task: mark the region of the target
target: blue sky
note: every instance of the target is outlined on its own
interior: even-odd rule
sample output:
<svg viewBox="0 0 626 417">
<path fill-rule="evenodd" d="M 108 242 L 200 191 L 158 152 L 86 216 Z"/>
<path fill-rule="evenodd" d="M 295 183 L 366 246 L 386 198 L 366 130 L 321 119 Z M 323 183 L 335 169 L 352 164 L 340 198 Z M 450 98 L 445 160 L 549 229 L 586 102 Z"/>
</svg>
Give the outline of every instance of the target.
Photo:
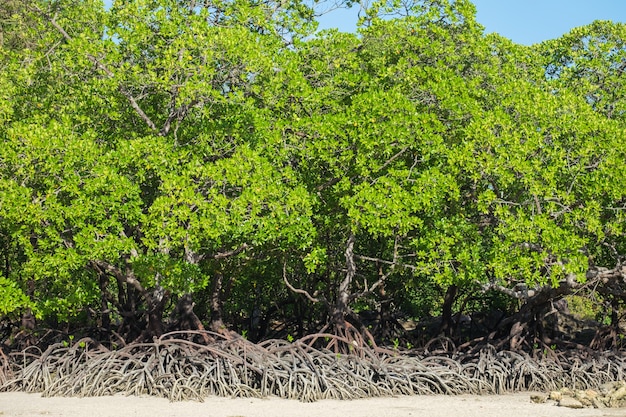
<svg viewBox="0 0 626 417">
<path fill-rule="evenodd" d="M 610 20 L 618 22 L 626 22 L 626 0 L 474 0 L 477 10 L 477 19 L 485 28 L 486 33 L 496 32 L 519 43 L 528 45 L 550 39 L 556 38 L 576 27 L 588 24 L 595 20 Z M 320 19 L 320 28 L 336 27 L 344 31 L 353 31 L 356 26 L 358 7 L 351 10 L 337 10 L 329 13 Z"/>
</svg>

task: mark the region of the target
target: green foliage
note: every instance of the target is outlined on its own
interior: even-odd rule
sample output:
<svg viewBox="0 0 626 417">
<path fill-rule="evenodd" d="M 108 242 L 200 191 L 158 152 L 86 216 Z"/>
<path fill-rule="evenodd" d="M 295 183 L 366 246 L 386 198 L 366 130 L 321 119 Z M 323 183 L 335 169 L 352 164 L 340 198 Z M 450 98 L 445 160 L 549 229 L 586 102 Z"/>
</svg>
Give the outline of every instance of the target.
<svg viewBox="0 0 626 417">
<path fill-rule="evenodd" d="M 576 28 L 561 38 L 545 42 L 540 48 L 546 63 L 546 75 L 553 84 L 570 89 L 582 97 L 596 111 L 611 119 L 617 119 L 623 122 L 626 108 L 624 85 L 622 77 L 624 59 L 626 55 L 626 25 L 609 21 L 596 21 L 589 25 Z"/>
<path fill-rule="evenodd" d="M 10 0 L 0 8 L 0 222 L 3 268 L 0 315 L 31 306 L 38 315 L 71 316 L 106 304 L 117 310 L 193 293 L 204 301 L 213 274 L 227 274 L 228 289 L 220 292 L 233 316 L 289 300 L 283 277 L 325 300 L 335 297 L 346 276 L 346 242 L 353 236 L 357 275 L 349 284 L 350 302 L 365 306 L 390 297 L 413 315 L 437 312 L 447 287 L 457 286 L 464 295 L 488 283 L 554 285 L 570 273 L 584 281 L 589 264 L 617 266 L 626 248 L 624 235 L 626 191 L 623 92 L 624 25 L 596 21 L 561 38 L 532 47 L 518 46 L 496 35 L 484 35 L 469 1 L 422 0 L 411 4 L 377 1 L 364 14 L 358 35 L 328 31 L 314 34 L 313 12 L 300 1 L 278 2 L 223 1 L 207 6 L 171 0 L 115 1 L 110 9 L 95 1 L 34 1 L 30 7 Z"/>
<path fill-rule="evenodd" d="M 133 268 L 138 278 L 149 287 L 155 287 L 157 284 L 170 291 L 185 293 L 193 292 L 204 288 L 208 284 L 207 277 L 203 275 L 201 270 L 198 265 L 188 263 L 181 260 L 175 259 L 164 254 L 157 254 L 141 256 L 133 259 Z M 160 280 L 156 282 L 157 277 Z"/>
<path fill-rule="evenodd" d="M 0 298 L 0 314 L 5 315 L 24 308 L 30 307 L 31 303 L 28 297 L 17 285 L 15 281 L 8 279 L 4 277 L 0 277 L 0 293 L 3 295 Z"/>
<path fill-rule="evenodd" d="M 603 314 L 601 306 L 600 306 L 589 297 L 578 295 L 572 295 L 565 298 L 567 302 L 570 313 L 578 318 L 586 320 L 599 320 Z"/>
<path fill-rule="evenodd" d="M 26 258 L 19 263 L 20 275 L 38 283 L 32 296 L 39 313 L 72 315 L 96 301 L 101 290 L 97 275 L 114 274 L 120 295 L 128 283 L 149 292 L 163 289 L 174 296 L 204 289 L 208 283 L 208 259 L 242 245 L 276 245 L 303 251 L 311 245 L 310 200 L 305 188 L 295 182 L 293 171 L 267 149 L 277 139 L 246 95 L 256 78 L 273 71 L 272 57 L 281 52 L 285 35 L 294 39 L 306 33 L 310 14 L 299 2 L 264 8 L 245 2 L 225 2 L 216 8 L 190 9 L 182 3 L 167 1 L 116 2 L 109 11 L 96 1 L 70 5 L 40 2 L 25 11 L 31 25 L 24 33 L 25 42 L 34 27 L 43 31 L 33 50 L 12 50 L 3 55 L 3 67 L 21 68 L 0 81 L 16 88 L 3 90 L 0 105 L 4 146 L 0 152 L 0 189 L 3 195 L 0 219 L 11 226 L 11 236 Z M 15 277 L 14 288 L 24 287 L 27 279 Z M 37 56 L 48 46 L 46 65 Z M 9 303 L 16 293 L 7 293 Z"/>
</svg>

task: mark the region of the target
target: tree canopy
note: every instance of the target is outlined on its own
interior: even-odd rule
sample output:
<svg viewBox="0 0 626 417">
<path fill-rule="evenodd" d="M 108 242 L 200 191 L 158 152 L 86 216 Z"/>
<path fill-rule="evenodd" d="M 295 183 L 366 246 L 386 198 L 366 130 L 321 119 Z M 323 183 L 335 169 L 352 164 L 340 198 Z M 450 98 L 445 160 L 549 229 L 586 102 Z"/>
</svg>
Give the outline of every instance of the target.
<svg viewBox="0 0 626 417">
<path fill-rule="evenodd" d="M 461 311 L 460 294 L 479 295 L 494 291 L 531 303 L 534 295 L 549 294 L 541 303 L 559 298 L 594 281 L 617 315 L 624 299 L 622 262 L 625 249 L 626 158 L 623 78 L 626 34 L 624 24 L 598 21 L 551 41 L 529 47 L 516 44 L 496 34 L 485 35 L 470 0 L 423 0 L 411 3 L 375 2 L 364 13 L 357 33 L 315 32 L 315 10 L 299 0 L 287 2 L 146 0 L 116 1 L 108 8 L 100 1 L 6 1 L 0 3 L 0 238 L 2 262 L 0 278 L 0 315 L 12 320 L 29 310 L 43 323 L 81 323 L 134 340 L 160 334 L 180 324 L 178 304 L 191 297 L 198 313 L 190 327 L 208 325 L 215 331 L 237 330 L 261 337 L 274 314 L 292 331 L 301 333 L 330 324 L 336 331 L 359 325 L 357 311 L 394 309 L 409 315 L 443 314 L 442 332 L 449 332 L 453 310 Z"/>
</svg>

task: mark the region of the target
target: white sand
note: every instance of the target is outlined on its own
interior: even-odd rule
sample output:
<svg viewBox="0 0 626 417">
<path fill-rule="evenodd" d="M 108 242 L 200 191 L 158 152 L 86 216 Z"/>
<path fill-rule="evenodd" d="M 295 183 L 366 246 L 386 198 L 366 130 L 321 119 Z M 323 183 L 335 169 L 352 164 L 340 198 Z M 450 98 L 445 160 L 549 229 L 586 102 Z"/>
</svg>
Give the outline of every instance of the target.
<svg viewBox="0 0 626 417">
<path fill-rule="evenodd" d="M 404 416 L 427 417 L 565 417 L 626 416 L 626 409 L 616 410 L 581 409 L 577 410 L 558 407 L 553 404 L 531 404 L 528 393 L 493 396 L 420 396 L 342 401 L 327 400 L 309 403 L 274 398 L 268 399 L 232 399 L 211 397 L 202 402 L 185 402 L 171 403 L 165 399 L 142 397 L 125 397 L 121 396 L 86 398 L 43 398 L 37 394 L 13 393 L 0 393 L 0 417 L 12 416 L 115 417 L 135 416 L 140 417 L 192 417 L 199 416 L 222 417 L 267 417 L 282 416 L 331 417 L 395 417 Z"/>
</svg>

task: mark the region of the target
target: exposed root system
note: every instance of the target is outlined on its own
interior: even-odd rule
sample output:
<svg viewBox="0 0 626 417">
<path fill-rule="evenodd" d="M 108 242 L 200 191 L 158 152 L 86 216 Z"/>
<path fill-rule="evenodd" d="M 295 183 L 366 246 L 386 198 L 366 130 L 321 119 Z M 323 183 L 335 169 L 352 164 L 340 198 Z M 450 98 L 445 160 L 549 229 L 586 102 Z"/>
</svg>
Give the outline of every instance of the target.
<svg viewBox="0 0 626 417">
<path fill-rule="evenodd" d="M 188 400 L 201 401 L 208 396 L 253 397 L 275 396 L 306 401 L 325 399 L 353 399 L 366 397 L 423 394 L 484 394 L 526 390 L 549 391 L 562 388 L 585 389 L 597 387 L 604 383 L 621 380 L 626 376 L 626 364 L 621 356 L 599 356 L 595 358 L 561 357 L 555 355 L 538 360 L 524 353 L 498 352 L 488 347 L 475 354 L 463 354 L 424 352 L 399 352 L 355 346 L 350 354 L 339 354 L 312 346 L 312 341 L 320 338 L 328 342 L 332 335 L 317 335 L 291 343 L 275 340 L 254 344 L 242 338 L 227 338 L 209 334 L 214 341 L 207 345 L 189 341 L 198 333 L 189 332 L 168 334 L 150 343 L 128 345 L 112 351 L 89 339 L 83 339 L 71 344 L 54 344 L 43 352 L 35 348 L 0 356 L 0 391 L 40 392 L 45 396 L 100 396 L 116 394 L 159 396 L 175 401 Z"/>
</svg>

